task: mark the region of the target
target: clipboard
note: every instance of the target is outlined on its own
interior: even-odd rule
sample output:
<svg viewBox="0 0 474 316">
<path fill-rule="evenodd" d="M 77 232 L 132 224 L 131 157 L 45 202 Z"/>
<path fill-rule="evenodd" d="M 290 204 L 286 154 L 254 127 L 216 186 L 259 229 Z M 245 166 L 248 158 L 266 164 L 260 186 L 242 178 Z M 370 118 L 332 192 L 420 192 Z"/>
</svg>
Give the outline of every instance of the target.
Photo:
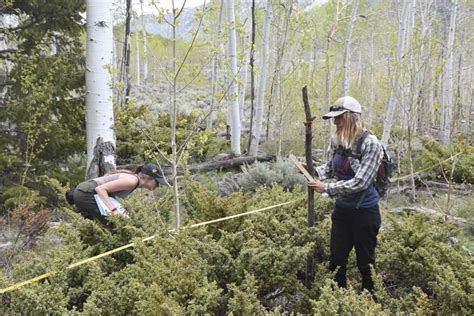
<svg viewBox="0 0 474 316">
<path fill-rule="evenodd" d="M 302 173 L 308 181 L 315 181 L 315 180 L 303 166 L 299 160 L 292 154 L 291 155 L 290 153 L 289 158 L 296 166 Z"/>
<path fill-rule="evenodd" d="M 96 201 L 97 205 L 102 216 L 109 216 L 111 212 L 99 196 L 98 194 L 95 194 L 94 197 Z M 114 207 L 121 208 L 123 207 L 122 204 L 115 199 L 111 197 L 109 197 L 112 202 L 114 205 Z"/>
</svg>

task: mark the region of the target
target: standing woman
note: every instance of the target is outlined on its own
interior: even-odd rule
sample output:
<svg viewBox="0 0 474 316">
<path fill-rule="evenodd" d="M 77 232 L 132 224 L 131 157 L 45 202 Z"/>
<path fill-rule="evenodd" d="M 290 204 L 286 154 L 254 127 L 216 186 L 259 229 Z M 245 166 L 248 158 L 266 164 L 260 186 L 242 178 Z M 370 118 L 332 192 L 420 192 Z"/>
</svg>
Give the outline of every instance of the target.
<svg viewBox="0 0 474 316">
<path fill-rule="evenodd" d="M 323 119 L 333 118 L 337 129 L 331 140 L 331 160 L 325 164 L 316 168 L 320 180 L 333 178 L 337 181 L 330 183 L 326 183 L 316 180 L 309 183 L 309 187 L 320 193 L 326 192 L 330 197 L 335 197 L 335 208 L 332 214 L 332 221 L 330 247 L 330 259 L 329 270 L 336 271 L 335 280 L 340 287 L 346 287 L 346 269 L 349 253 L 355 247 L 358 268 L 362 276 L 362 287 L 372 293 L 374 288 L 373 280 L 371 276 L 370 265 L 374 265 L 375 259 L 376 238 L 381 224 L 381 219 L 378 205 L 380 197 L 374 185 L 377 172 L 383 156 L 383 149 L 376 136 L 367 131 L 361 113 L 361 105 L 356 99 L 348 96 L 339 99 L 330 108 L 330 112 L 324 115 Z"/>
<path fill-rule="evenodd" d="M 126 210 L 118 210 L 112 202 L 110 197 L 114 197 L 127 198 L 136 188 L 144 188 L 152 191 L 161 184 L 166 185 L 167 182 L 158 165 L 151 163 L 137 168 L 135 172 L 124 170 L 119 170 L 107 175 L 82 182 L 74 189 L 73 196 L 73 203 L 81 214 L 88 219 L 98 219 L 102 224 L 107 225 L 107 219 L 101 214 L 94 195 L 97 194 L 112 213 L 119 211 L 127 218 L 128 214 Z"/>
</svg>

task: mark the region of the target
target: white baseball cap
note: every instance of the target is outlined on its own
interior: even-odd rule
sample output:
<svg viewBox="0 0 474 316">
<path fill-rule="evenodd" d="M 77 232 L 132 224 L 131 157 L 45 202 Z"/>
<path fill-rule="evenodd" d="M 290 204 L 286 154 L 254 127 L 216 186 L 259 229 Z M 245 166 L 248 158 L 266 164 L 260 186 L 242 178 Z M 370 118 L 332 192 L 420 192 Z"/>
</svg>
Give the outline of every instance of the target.
<svg viewBox="0 0 474 316">
<path fill-rule="evenodd" d="M 336 117 L 346 112 L 361 113 L 362 109 L 360 104 L 355 98 L 348 96 L 347 96 L 339 98 L 331 107 L 330 105 L 330 112 L 327 113 L 321 118 L 326 119 Z"/>
</svg>

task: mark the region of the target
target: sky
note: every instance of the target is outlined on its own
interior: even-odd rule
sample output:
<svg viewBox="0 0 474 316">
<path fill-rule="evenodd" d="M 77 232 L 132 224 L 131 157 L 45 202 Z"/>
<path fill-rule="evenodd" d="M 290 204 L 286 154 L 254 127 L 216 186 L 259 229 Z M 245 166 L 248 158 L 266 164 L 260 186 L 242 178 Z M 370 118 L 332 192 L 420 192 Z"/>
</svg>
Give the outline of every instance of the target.
<svg viewBox="0 0 474 316">
<path fill-rule="evenodd" d="M 168 9 L 172 8 L 172 0 L 143 0 L 143 5 L 145 14 L 156 13 L 156 7 Z M 185 7 L 189 8 L 197 6 L 203 4 L 204 0 L 187 0 Z M 140 0 L 133 0 L 132 5 L 135 11 L 140 11 Z M 183 0 L 175 0 L 175 7 L 179 7 L 183 4 Z M 210 0 L 205 1 L 209 4 Z M 156 3 L 156 6 L 150 3 Z"/>
</svg>

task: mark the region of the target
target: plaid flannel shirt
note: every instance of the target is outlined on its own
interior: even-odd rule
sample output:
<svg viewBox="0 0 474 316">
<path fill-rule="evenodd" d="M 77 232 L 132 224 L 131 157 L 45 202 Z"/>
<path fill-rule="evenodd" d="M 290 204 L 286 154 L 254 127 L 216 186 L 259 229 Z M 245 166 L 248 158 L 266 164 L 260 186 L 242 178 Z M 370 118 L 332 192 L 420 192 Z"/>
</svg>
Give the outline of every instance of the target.
<svg viewBox="0 0 474 316">
<path fill-rule="evenodd" d="M 353 157 L 348 157 L 351 167 L 355 174 L 353 178 L 349 180 L 342 180 L 325 184 L 325 191 L 331 196 L 343 195 L 345 194 L 359 192 L 367 189 L 375 180 L 379 166 L 383 157 L 383 151 L 382 146 L 375 135 L 369 134 L 361 145 L 361 160 Z M 333 178 L 332 160 L 316 168 L 315 169 L 321 181 L 322 180 Z M 336 147 L 332 139 L 330 149 L 332 158 Z M 356 153 L 357 140 L 355 140 L 352 145 L 351 149 L 353 153 Z"/>
</svg>

